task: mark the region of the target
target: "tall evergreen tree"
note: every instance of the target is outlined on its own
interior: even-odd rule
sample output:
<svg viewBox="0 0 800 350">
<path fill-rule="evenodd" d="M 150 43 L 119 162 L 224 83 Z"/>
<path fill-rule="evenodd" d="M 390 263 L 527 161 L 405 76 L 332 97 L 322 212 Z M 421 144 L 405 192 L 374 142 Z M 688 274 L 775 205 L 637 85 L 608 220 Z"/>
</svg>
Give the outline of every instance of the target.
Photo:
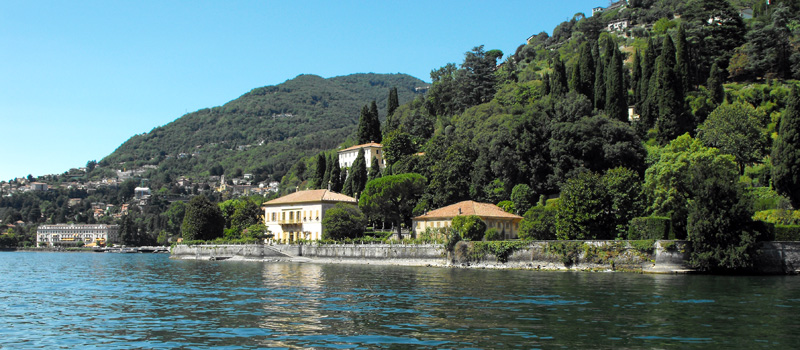
<svg viewBox="0 0 800 350">
<path fill-rule="evenodd" d="M 580 62 L 580 81 L 578 91 L 588 97 L 590 101 L 593 101 L 594 93 L 595 60 L 592 54 L 592 48 L 590 42 L 584 42 L 580 48 L 580 54 L 579 58 Z"/>
<path fill-rule="evenodd" d="M 334 162 L 338 163 L 338 160 L 336 159 L 336 155 L 330 155 L 332 156 L 328 158 L 326 162 L 326 168 L 322 182 L 320 186 L 321 189 L 328 189 L 330 184 L 332 183 L 331 178 L 332 180 L 331 176 L 333 169 Z"/>
<path fill-rule="evenodd" d="M 605 67 L 604 58 L 599 58 L 595 64 L 596 68 L 595 72 L 594 89 L 594 107 L 597 109 L 604 109 L 605 105 L 606 90 L 605 77 Z"/>
<path fill-rule="evenodd" d="M 557 52 L 554 56 L 552 65 L 551 88 L 551 93 L 559 95 L 566 94 L 568 91 L 568 85 L 565 66 L 561 60 L 559 55 Z"/>
<path fill-rule="evenodd" d="M 370 110 L 368 105 L 364 105 L 361 110 L 358 127 L 358 135 L 357 133 L 358 140 L 358 144 L 362 144 L 370 142 L 372 137 L 372 130 L 370 129 L 372 125 Z"/>
<path fill-rule="evenodd" d="M 367 178 L 368 176 L 366 166 L 366 162 L 365 157 L 364 150 L 363 148 L 359 150 L 358 154 L 351 167 L 349 173 L 349 180 L 351 177 L 352 195 L 356 195 L 360 194 L 363 190 L 368 180 Z"/>
<path fill-rule="evenodd" d="M 342 172 L 339 165 L 339 161 L 333 161 L 330 174 L 330 183 L 331 185 L 330 190 L 334 192 L 341 192 L 343 188 L 344 182 L 342 178 Z"/>
<path fill-rule="evenodd" d="M 686 37 L 685 29 L 683 24 L 680 24 L 677 31 L 675 40 L 676 58 L 676 63 L 675 70 L 681 83 L 681 88 L 684 94 L 690 91 L 691 82 L 691 78 L 689 70 L 689 49 Z"/>
<path fill-rule="evenodd" d="M 684 99 L 679 78 L 674 69 L 675 65 L 675 50 L 671 37 L 666 35 L 662 47 L 662 52 L 658 59 L 655 76 L 656 81 L 655 90 L 651 90 L 650 94 L 655 96 L 657 102 L 658 118 L 656 122 L 658 130 L 658 139 L 661 144 L 665 144 L 677 137 L 687 132 L 691 131 L 692 127 L 688 114 L 684 111 Z"/>
<path fill-rule="evenodd" d="M 715 62 L 712 66 L 707 83 L 707 88 L 710 93 L 713 100 L 716 104 L 721 104 L 724 100 L 725 96 L 723 84 L 725 77 L 725 72 L 719 68 L 718 63 Z"/>
<path fill-rule="evenodd" d="M 792 90 L 787 106 L 781 117 L 777 138 L 773 146 L 772 159 L 773 166 L 772 175 L 774 185 L 777 191 L 789 198 L 795 208 L 800 208 L 800 89 L 796 85 Z"/>
<path fill-rule="evenodd" d="M 368 174 L 368 181 L 381 177 L 381 171 L 377 157 L 373 157 L 371 163 L 370 168 Z"/>
<path fill-rule="evenodd" d="M 326 188 L 327 184 L 324 180 L 327 168 L 327 164 L 326 159 L 324 153 L 319 153 L 317 157 L 317 162 L 316 167 L 315 178 L 317 182 L 317 188 L 319 189 Z"/>
<path fill-rule="evenodd" d="M 580 78 L 580 69 L 579 60 L 575 60 L 570 70 L 569 86 L 569 90 L 572 91 L 579 92 Z"/>
<path fill-rule="evenodd" d="M 631 76 L 631 87 L 633 91 L 633 97 L 638 110 L 641 97 L 641 92 L 640 83 L 642 79 L 642 68 L 641 55 L 639 50 L 637 49 L 634 53 Z"/>
<path fill-rule="evenodd" d="M 623 71 L 621 54 L 612 39 L 609 42 L 613 48 L 612 55 L 608 61 L 608 66 L 606 72 L 606 85 L 605 108 L 606 114 L 611 118 L 626 122 L 627 120 L 627 92 L 624 86 L 623 77 Z"/>
<path fill-rule="evenodd" d="M 390 90 L 387 102 L 387 117 L 393 115 L 394 112 L 399 106 L 398 92 L 396 87 L 394 87 L 390 89 Z"/>
</svg>

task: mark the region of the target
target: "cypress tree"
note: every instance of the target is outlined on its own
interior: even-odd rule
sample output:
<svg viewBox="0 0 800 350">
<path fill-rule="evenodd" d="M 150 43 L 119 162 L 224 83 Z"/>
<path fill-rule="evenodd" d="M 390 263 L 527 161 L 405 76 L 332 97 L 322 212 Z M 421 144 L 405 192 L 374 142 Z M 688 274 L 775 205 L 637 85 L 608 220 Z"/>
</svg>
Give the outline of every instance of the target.
<svg viewBox="0 0 800 350">
<path fill-rule="evenodd" d="M 358 127 L 358 144 L 362 144 L 367 143 L 371 140 L 372 135 L 371 126 L 372 123 L 370 119 L 371 117 L 370 111 L 368 105 L 364 105 L 361 110 Z"/>
<path fill-rule="evenodd" d="M 330 189 L 334 192 L 341 192 L 343 188 L 343 184 L 342 173 L 338 161 L 333 161 L 330 174 L 330 179 L 331 185 Z"/>
<path fill-rule="evenodd" d="M 712 66 L 710 72 L 709 77 L 707 81 L 707 86 L 708 90 L 711 94 L 712 100 L 717 104 L 721 104 L 724 100 L 725 95 L 724 90 L 723 83 L 725 76 L 724 71 L 720 69 L 716 61 Z"/>
<path fill-rule="evenodd" d="M 580 81 L 580 69 L 579 60 L 575 60 L 571 68 L 569 83 L 569 90 L 574 91 L 580 93 L 579 89 Z"/>
<path fill-rule="evenodd" d="M 367 176 L 366 163 L 365 156 L 363 148 L 359 150 L 358 154 L 351 167 L 349 173 L 348 180 L 351 180 L 351 196 L 359 194 L 363 191 L 365 186 L 367 182 Z"/>
<path fill-rule="evenodd" d="M 327 169 L 327 164 L 325 155 L 323 153 L 319 153 L 317 157 L 317 165 L 316 170 L 315 177 L 317 181 L 317 188 L 321 189 L 326 187 L 327 185 L 324 179 Z"/>
<path fill-rule="evenodd" d="M 594 84 L 594 107 L 597 109 L 604 109 L 605 105 L 606 92 L 605 75 L 605 66 L 604 59 L 600 58 L 596 63 L 595 77 Z"/>
<path fill-rule="evenodd" d="M 594 85 L 595 63 L 590 42 L 584 42 L 580 48 L 580 83 L 578 92 L 583 94 L 588 97 L 590 101 L 593 101 L 594 95 Z"/>
<path fill-rule="evenodd" d="M 794 208 L 800 208 L 800 90 L 796 85 L 792 90 L 787 106 L 781 117 L 777 138 L 774 144 L 772 154 L 772 161 L 773 165 L 772 174 L 773 183 L 777 191 L 781 194 L 789 198 Z"/>
<path fill-rule="evenodd" d="M 366 142 L 372 141 L 377 143 L 381 143 L 382 141 L 381 127 L 379 117 L 376 101 L 373 100 L 370 105 L 369 112 L 369 130 L 370 138 Z"/>
<path fill-rule="evenodd" d="M 690 90 L 691 82 L 689 72 L 689 57 L 688 46 L 686 38 L 686 33 L 683 24 L 680 24 L 676 36 L 675 44 L 676 54 L 676 66 L 675 70 L 681 82 L 681 88 L 684 94 Z"/>
<path fill-rule="evenodd" d="M 558 53 L 556 53 L 553 59 L 552 69 L 553 71 L 551 78 L 551 93 L 560 95 L 568 93 L 568 87 L 565 67 L 564 67 L 563 63 L 560 58 Z"/>
<path fill-rule="evenodd" d="M 331 155 L 331 157 L 327 159 L 326 165 L 326 169 L 321 186 L 319 187 L 322 189 L 328 189 L 328 185 L 332 182 L 331 177 L 334 162 L 338 163 L 338 159 L 336 159 L 336 155 Z"/>
<path fill-rule="evenodd" d="M 545 73 L 542 79 L 543 85 L 543 89 L 544 95 L 548 95 L 552 92 L 551 89 L 550 78 L 550 74 L 546 73 Z"/>
<path fill-rule="evenodd" d="M 381 171 L 377 157 L 373 157 L 371 163 L 370 168 L 368 174 L 368 181 L 381 177 Z"/>
<path fill-rule="evenodd" d="M 675 70 L 675 51 L 673 42 L 668 34 L 663 41 L 662 52 L 658 59 L 655 76 L 656 81 L 655 90 L 651 90 L 650 94 L 654 96 L 657 103 L 658 118 L 656 122 L 658 130 L 658 139 L 661 144 L 666 144 L 673 139 L 687 132 L 691 131 L 692 126 L 687 114 L 684 110 L 684 99 L 679 78 Z"/>
<path fill-rule="evenodd" d="M 606 70 L 606 85 L 605 108 L 606 113 L 610 118 L 619 120 L 624 122 L 627 121 L 627 94 L 623 84 L 622 60 L 620 52 L 613 41 L 609 41 L 609 46 L 613 48 L 611 56 L 608 60 L 608 66 Z"/>
<path fill-rule="evenodd" d="M 352 183 L 352 171 L 348 171 L 350 172 L 345 172 L 348 174 L 344 182 L 343 188 L 341 193 L 346 194 L 344 195 L 352 196 L 354 195 Z"/>
<path fill-rule="evenodd" d="M 387 117 L 393 115 L 394 111 L 399 107 L 398 93 L 396 87 L 394 87 L 390 89 L 390 90 L 387 102 Z"/>
<path fill-rule="evenodd" d="M 633 91 L 633 96 L 638 110 L 641 97 L 641 93 L 640 82 L 642 78 L 641 56 L 639 50 L 637 49 L 634 54 L 632 71 L 631 76 L 631 87 Z"/>
</svg>

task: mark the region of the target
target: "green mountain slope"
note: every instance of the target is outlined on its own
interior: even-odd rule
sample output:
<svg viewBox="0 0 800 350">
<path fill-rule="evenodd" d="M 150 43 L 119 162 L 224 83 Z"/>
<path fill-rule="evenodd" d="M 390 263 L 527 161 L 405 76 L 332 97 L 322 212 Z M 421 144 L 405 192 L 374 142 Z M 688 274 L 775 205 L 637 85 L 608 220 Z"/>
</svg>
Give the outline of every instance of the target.
<svg viewBox="0 0 800 350">
<path fill-rule="evenodd" d="M 362 106 L 375 99 L 383 111 L 389 90 L 397 86 L 400 103 L 407 102 L 415 96 L 415 87 L 426 85 L 422 80 L 403 74 L 354 74 L 326 79 L 313 75 L 302 75 L 278 85 L 257 88 L 222 106 L 200 110 L 185 115 L 169 124 L 155 128 L 150 132 L 134 136 L 101 161 L 101 165 L 119 169 L 155 165 L 159 169 L 151 175 L 151 181 L 166 182 L 178 176 L 206 176 L 213 167 L 221 166 L 228 175 L 241 171 L 254 174 L 257 179 L 279 179 L 299 158 L 334 148 L 354 132 Z"/>
</svg>

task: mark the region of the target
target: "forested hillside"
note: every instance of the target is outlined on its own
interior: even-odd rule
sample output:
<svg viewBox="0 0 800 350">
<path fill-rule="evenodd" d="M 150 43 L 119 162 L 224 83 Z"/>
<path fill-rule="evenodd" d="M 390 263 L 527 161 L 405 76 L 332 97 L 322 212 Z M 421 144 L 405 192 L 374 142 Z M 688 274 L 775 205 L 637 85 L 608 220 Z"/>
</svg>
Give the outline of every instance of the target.
<svg viewBox="0 0 800 350">
<path fill-rule="evenodd" d="M 151 174 L 151 182 L 166 184 L 180 176 L 198 177 L 209 174 L 212 168 L 220 166 L 224 174 L 252 173 L 258 181 L 269 179 L 280 179 L 299 158 L 324 150 L 334 148 L 354 132 L 361 108 L 374 100 L 384 109 L 390 87 L 397 87 L 400 102 L 408 102 L 416 93 L 414 88 L 427 85 L 420 80 L 404 74 L 356 74 L 326 79 L 313 75 L 302 75 L 278 85 L 257 88 L 222 106 L 204 109 L 185 115 L 171 123 L 155 128 L 150 132 L 132 137 L 99 163 L 101 168 L 128 169 L 155 164 L 159 169 Z"/>
</svg>

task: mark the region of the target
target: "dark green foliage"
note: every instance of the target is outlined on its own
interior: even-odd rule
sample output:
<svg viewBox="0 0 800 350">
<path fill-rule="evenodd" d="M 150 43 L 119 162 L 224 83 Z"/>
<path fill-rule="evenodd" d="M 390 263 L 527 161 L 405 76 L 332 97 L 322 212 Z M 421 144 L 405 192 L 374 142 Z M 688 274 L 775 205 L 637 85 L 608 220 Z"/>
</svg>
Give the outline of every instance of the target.
<svg viewBox="0 0 800 350">
<path fill-rule="evenodd" d="M 351 193 L 349 194 L 346 192 L 344 193 L 352 196 L 356 196 L 361 193 L 366 185 L 367 181 L 367 177 L 366 162 L 363 148 L 359 150 L 358 154 L 349 171 L 348 179 L 351 183 Z"/>
<path fill-rule="evenodd" d="M 717 104 L 721 104 L 724 100 L 725 95 L 724 90 L 723 83 L 725 79 L 725 72 L 721 69 L 719 67 L 718 63 L 715 62 L 711 67 L 708 79 L 706 84 L 707 88 L 711 95 L 713 101 Z"/>
<path fill-rule="evenodd" d="M 550 85 L 552 94 L 560 95 L 568 93 L 568 85 L 566 69 L 557 52 L 553 57 L 552 64 L 552 70 L 551 81 Z"/>
<path fill-rule="evenodd" d="M 476 241 L 482 240 L 486 231 L 487 227 L 486 223 L 479 217 L 475 215 L 470 215 L 466 216 L 457 216 L 453 218 L 451 228 L 454 231 L 459 233 L 463 240 Z"/>
<path fill-rule="evenodd" d="M 693 127 L 690 115 L 685 111 L 683 93 L 681 86 L 681 82 L 678 75 L 675 71 L 675 54 L 674 45 L 670 36 L 666 35 L 662 47 L 662 53 L 658 59 L 655 75 L 655 84 L 648 94 L 651 98 L 655 98 L 657 102 L 658 118 L 656 124 L 658 131 L 658 139 L 661 144 L 665 144 L 677 137 L 685 133 L 692 131 Z"/>
<path fill-rule="evenodd" d="M 756 252 L 756 245 L 758 234 L 752 223 L 751 203 L 741 184 L 736 181 L 736 174 L 726 177 L 715 171 L 714 165 L 706 163 L 698 163 L 691 169 L 693 200 L 689 202 L 687 226 L 688 238 L 692 243 L 690 262 L 694 267 L 704 271 L 735 271 L 750 267 Z"/>
<path fill-rule="evenodd" d="M 657 240 L 674 239 L 674 235 L 671 230 L 671 222 L 669 217 L 661 217 L 651 216 L 649 217 L 638 217 L 632 218 L 629 225 L 627 239 L 630 240 L 646 240 L 653 239 Z"/>
<path fill-rule="evenodd" d="M 350 238 L 362 237 L 367 224 L 367 218 L 357 206 L 343 203 L 337 203 L 334 207 L 327 210 L 322 221 L 323 231 L 322 238 L 327 239 L 340 240 Z"/>
<path fill-rule="evenodd" d="M 775 225 L 774 229 L 775 235 L 774 241 L 800 241 L 800 225 Z"/>
<path fill-rule="evenodd" d="M 791 94 L 787 108 L 781 117 L 777 138 L 774 142 L 772 153 L 772 160 L 773 168 L 772 177 L 774 186 L 779 193 L 789 198 L 795 208 L 800 208 L 800 88 L 794 87 Z"/>
<path fill-rule="evenodd" d="M 710 66 L 720 58 L 726 60 L 732 55 L 734 49 L 744 43 L 745 26 L 737 11 L 728 0 L 689 0 L 686 5 L 683 18 L 686 22 L 687 39 L 692 49 L 692 63 L 694 84 L 702 83 L 707 79 Z"/>
<path fill-rule="evenodd" d="M 372 101 L 370 105 L 364 105 L 361 110 L 358 127 L 358 143 L 363 144 L 373 142 L 380 143 L 382 138 L 380 128 L 380 123 L 378 115 L 376 102 Z"/>
<path fill-rule="evenodd" d="M 396 87 L 392 87 L 394 88 L 390 89 L 388 98 L 387 103 L 387 119 L 388 119 L 390 115 L 394 114 L 394 111 L 399 107 L 398 92 Z"/>
<path fill-rule="evenodd" d="M 322 153 L 318 153 L 317 160 L 315 177 L 317 184 L 316 188 L 321 189 L 326 188 L 327 182 L 325 178 L 327 167 L 326 156 Z"/>
<path fill-rule="evenodd" d="M 502 237 L 500 233 L 497 228 L 490 228 L 488 229 L 487 229 L 483 237 L 485 241 L 497 241 L 502 240 Z"/>
<path fill-rule="evenodd" d="M 466 52 L 464 61 L 459 69 L 452 63 L 431 72 L 432 86 L 428 93 L 428 110 L 431 115 L 438 115 L 447 116 L 459 113 L 472 106 L 490 101 L 494 97 L 496 81 L 494 74 L 498 59 L 504 55 L 498 50 L 484 51 L 482 45 L 475 47 L 472 51 Z"/>
<path fill-rule="evenodd" d="M 410 134 L 395 130 L 387 135 L 383 147 L 384 157 L 388 165 L 391 165 L 405 157 L 410 156 L 416 153 L 416 148 L 413 142 Z"/>
<path fill-rule="evenodd" d="M 681 90 L 684 94 L 690 90 L 691 81 L 690 72 L 690 62 L 689 49 L 686 37 L 686 32 L 683 24 L 679 25 L 675 40 L 674 39 L 676 54 L 675 71 L 680 83 Z"/>
<path fill-rule="evenodd" d="M 368 176 L 367 181 L 368 181 L 381 177 L 381 171 L 379 162 L 377 157 L 373 157 L 371 163 L 368 173 Z"/>
<path fill-rule="evenodd" d="M 513 187 L 511 195 L 511 200 L 513 203 L 517 213 L 525 213 L 529 209 L 535 204 L 535 194 L 529 186 L 525 184 L 519 184 Z"/>
<path fill-rule="evenodd" d="M 631 79 L 631 87 L 633 91 L 633 97 L 638 109 L 642 95 L 640 86 L 643 78 L 642 63 L 641 55 L 639 50 L 637 49 L 634 54 L 632 66 Z"/>
<path fill-rule="evenodd" d="M 605 73 L 606 95 L 604 104 L 606 113 L 610 118 L 622 121 L 627 123 L 627 90 L 624 86 L 622 60 L 621 54 L 614 41 L 610 40 L 607 44 L 613 47 L 613 51 L 612 56 L 608 58 Z"/>
<path fill-rule="evenodd" d="M 605 59 L 598 59 L 595 63 L 595 74 L 593 98 L 594 108 L 599 109 L 605 109 L 606 87 L 606 75 L 605 70 L 606 68 Z"/>
<path fill-rule="evenodd" d="M 396 175 L 385 176 L 369 181 L 359 199 L 359 207 L 373 219 L 382 219 L 394 223 L 399 237 L 401 224 L 410 222 L 412 211 L 425 190 L 427 179 L 420 174 L 408 173 Z"/>
<path fill-rule="evenodd" d="M 519 238 L 525 240 L 552 240 L 556 239 L 556 222 L 557 208 L 553 206 L 538 205 L 531 208 L 525 212 L 524 217 L 520 224 Z"/>
<path fill-rule="evenodd" d="M 342 172 L 336 155 L 333 155 L 329 161 L 331 162 L 330 180 L 330 190 L 334 192 L 341 192 L 343 188 L 344 184 L 344 177 Z"/>
<path fill-rule="evenodd" d="M 586 95 L 590 101 L 593 101 L 594 91 L 595 71 L 596 71 L 594 59 L 592 55 L 590 42 L 586 42 L 580 45 L 580 57 L 578 66 L 579 70 L 579 76 L 578 85 L 576 86 L 577 92 Z"/>
<path fill-rule="evenodd" d="M 222 215 L 220 208 L 203 195 L 199 195 L 192 198 L 187 205 L 183 222 L 181 228 L 182 236 L 184 240 L 212 240 L 222 236 L 225 220 Z"/>
</svg>

